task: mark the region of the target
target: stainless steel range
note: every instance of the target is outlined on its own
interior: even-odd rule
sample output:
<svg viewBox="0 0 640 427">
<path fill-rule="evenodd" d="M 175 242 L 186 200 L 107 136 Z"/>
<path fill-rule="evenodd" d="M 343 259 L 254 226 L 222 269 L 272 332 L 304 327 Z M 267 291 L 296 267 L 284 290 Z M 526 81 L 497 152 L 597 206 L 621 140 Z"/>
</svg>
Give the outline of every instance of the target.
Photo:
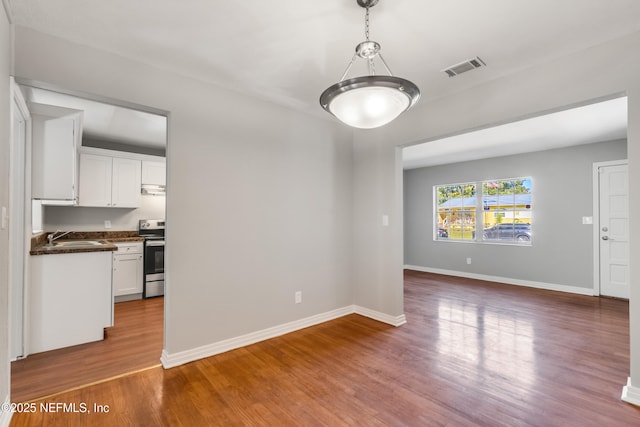
<svg viewBox="0 0 640 427">
<path fill-rule="evenodd" d="M 143 297 L 148 298 L 160 296 L 164 296 L 164 264 L 165 234 L 165 220 L 139 220 L 138 235 L 145 238 L 144 251 L 144 280 Z"/>
</svg>

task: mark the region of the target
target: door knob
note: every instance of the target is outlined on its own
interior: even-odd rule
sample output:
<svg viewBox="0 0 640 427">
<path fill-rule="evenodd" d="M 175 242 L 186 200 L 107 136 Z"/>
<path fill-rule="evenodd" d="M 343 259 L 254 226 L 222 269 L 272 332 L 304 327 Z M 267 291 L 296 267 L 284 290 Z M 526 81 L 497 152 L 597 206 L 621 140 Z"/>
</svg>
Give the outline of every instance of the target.
<svg viewBox="0 0 640 427">
<path fill-rule="evenodd" d="M 607 236 L 602 236 L 602 240 L 609 240 L 609 237 Z"/>
<path fill-rule="evenodd" d="M 607 230 L 609 229 L 605 226 L 606 227 L 602 227 L 602 231 L 605 232 L 609 231 Z"/>
</svg>

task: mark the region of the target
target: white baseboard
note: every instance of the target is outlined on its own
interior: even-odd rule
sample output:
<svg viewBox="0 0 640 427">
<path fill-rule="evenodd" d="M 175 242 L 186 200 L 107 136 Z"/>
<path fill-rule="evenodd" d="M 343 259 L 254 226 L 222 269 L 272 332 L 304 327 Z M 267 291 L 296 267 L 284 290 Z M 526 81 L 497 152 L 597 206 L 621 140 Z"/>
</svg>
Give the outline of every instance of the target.
<svg viewBox="0 0 640 427">
<path fill-rule="evenodd" d="M 246 346 L 272 338 L 355 313 L 394 326 L 400 326 L 406 323 L 406 315 L 393 316 L 355 305 L 345 307 L 273 327 L 225 340 L 181 352 L 170 354 L 164 348 L 161 357 L 162 366 L 166 369 L 170 368 Z"/>
<path fill-rule="evenodd" d="M 621 399 L 626 402 L 640 407 L 640 388 L 632 386 L 631 382 L 631 378 L 628 378 L 627 385 L 623 387 Z"/>
<path fill-rule="evenodd" d="M 594 292 L 592 288 L 585 288 L 581 287 L 557 284 L 533 281 L 524 280 L 479 274 L 474 273 L 424 267 L 411 265 L 405 265 L 404 269 L 454 276 L 495 282 L 513 285 L 522 286 L 540 289 L 564 292 L 584 295 L 593 296 Z"/>
<path fill-rule="evenodd" d="M 398 327 L 407 323 L 406 318 L 404 314 L 397 316 L 393 316 L 383 313 L 359 306 L 354 306 L 354 312 L 357 314 L 394 326 Z"/>
<path fill-rule="evenodd" d="M 0 427 L 9 427 L 11 419 L 13 414 L 10 410 L 6 411 L 4 410 L 0 410 Z M 2 407 L 2 408 L 6 408 L 10 407 L 10 400 L 9 396 L 7 396 Z"/>
</svg>

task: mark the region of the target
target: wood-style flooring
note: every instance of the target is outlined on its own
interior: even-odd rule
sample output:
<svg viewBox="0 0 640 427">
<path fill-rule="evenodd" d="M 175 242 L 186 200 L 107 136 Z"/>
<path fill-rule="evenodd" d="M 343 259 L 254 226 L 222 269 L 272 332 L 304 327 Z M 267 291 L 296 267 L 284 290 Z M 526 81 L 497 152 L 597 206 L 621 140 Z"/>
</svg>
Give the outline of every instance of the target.
<svg viewBox="0 0 640 427">
<path fill-rule="evenodd" d="M 155 368 L 45 399 L 43 408 L 88 408 L 90 413 L 46 412 L 39 406 L 34 413 L 15 414 L 11 426 L 223 426 L 242 425 L 265 426 L 331 426 L 352 425 L 375 426 L 640 426 L 640 409 L 619 400 L 629 372 L 628 302 L 623 301 L 538 290 L 481 281 L 407 271 L 405 277 L 405 308 L 408 324 L 395 328 L 358 315 L 351 315 L 263 342 L 167 370 Z M 94 406 L 108 408 L 108 413 L 94 411 Z"/>
<path fill-rule="evenodd" d="M 162 297 L 118 303 L 114 307 L 115 326 L 107 329 L 107 336 L 105 340 L 31 355 L 24 359 L 11 363 L 11 397 L 13 402 L 22 402 L 42 397 L 145 368 L 159 365 L 163 346 L 164 302 Z"/>
</svg>

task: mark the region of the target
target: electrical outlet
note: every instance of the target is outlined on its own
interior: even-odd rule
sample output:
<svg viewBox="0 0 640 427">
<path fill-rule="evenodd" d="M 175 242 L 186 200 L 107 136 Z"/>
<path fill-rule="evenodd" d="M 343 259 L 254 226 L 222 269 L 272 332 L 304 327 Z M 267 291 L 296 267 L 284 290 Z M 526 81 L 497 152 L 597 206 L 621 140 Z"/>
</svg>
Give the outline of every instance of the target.
<svg viewBox="0 0 640 427">
<path fill-rule="evenodd" d="M 302 301 L 302 292 L 300 291 L 296 291 L 295 294 L 295 302 L 296 304 L 300 304 Z"/>
<path fill-rule="evenodd" d="M 472 262 L 471 258 L 467 258 L 466 261 L 469 266 Z"/>
<path fill-rule="evenodd" d="M 105 220 L 104 223 L 104 228 L 107 229 L 111 229 L 111 221 L 107 220 Z"/>
</svg>

